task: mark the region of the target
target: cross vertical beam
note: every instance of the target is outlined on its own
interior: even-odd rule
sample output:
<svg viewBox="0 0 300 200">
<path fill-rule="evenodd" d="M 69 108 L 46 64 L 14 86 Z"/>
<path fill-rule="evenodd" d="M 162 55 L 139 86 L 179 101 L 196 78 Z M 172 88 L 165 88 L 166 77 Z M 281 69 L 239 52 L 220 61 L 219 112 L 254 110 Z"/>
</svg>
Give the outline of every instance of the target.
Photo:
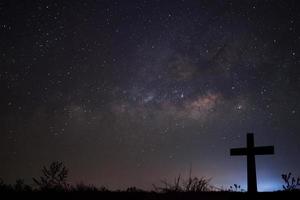
<svg viewBox="0 0 300 200">
<path fill-rule="evenodd" d="M 247 157 L 247 178 L 248 192 L 257 192 L 257 183 L 256 170 L 256 166 L 254 150 L 254 135 L 250 133 L 248 133 L 247 136 L 247 148 L 248 152 Z"/>
</svg>

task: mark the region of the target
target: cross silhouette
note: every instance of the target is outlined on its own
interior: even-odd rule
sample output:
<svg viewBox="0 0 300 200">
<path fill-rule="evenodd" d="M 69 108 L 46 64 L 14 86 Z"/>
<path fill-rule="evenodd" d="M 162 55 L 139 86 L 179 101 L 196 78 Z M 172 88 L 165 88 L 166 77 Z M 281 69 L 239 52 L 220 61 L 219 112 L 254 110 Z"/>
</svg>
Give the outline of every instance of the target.
<svg viewBox="0 0 300 200">
<path fill-rule="evenodd" d="M 274 146 L 267 146 L 255 147 L 254 144 L 254 137 L 253 133 L 248 133 L 247 136 L 247 147 L 245 148 L 236 148 L 230 149 L 230 155 L 233 156 L 247 156 L 247 182 L 248 192 L 257 192 L 257 183 L 256 172 L 255 159 L 255 155 L 263 155 L 274 154 Z"/>
</svg>

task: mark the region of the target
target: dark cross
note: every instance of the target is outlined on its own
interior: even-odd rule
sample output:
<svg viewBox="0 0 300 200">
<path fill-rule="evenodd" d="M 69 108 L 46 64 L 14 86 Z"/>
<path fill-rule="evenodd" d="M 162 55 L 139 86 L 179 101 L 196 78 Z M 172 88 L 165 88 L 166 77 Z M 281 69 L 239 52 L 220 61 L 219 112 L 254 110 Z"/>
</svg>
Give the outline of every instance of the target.
<svg viewBox="0 0 300 200">
<path fill-rule="evenodd" d="M 261 155 L 274 154 L 274 146 L 269 146 L 255 147 L 254 144 L 254 137 L 253 133 L 248 133 L 247 136 L 247 147 L 245 148 L 238 148 L 230 149 L 230 155 L 233 156 L 247 156 L 247 182 L 248 192 L 257 192 L 257 183 L 256 172 L 255 159 L 255 155 Z"/>
</svg>

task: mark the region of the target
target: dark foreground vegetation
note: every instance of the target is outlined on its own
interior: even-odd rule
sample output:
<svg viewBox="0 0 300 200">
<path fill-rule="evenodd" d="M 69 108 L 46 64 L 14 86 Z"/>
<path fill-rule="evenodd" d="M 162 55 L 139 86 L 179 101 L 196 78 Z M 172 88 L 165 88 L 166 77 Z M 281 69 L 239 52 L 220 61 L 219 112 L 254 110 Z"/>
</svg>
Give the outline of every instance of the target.
<svg viewBox="0 0 300 200">
<path fill-rule="evenodd" d="M 233 199 L 282 199 L 287 198 L 300 199 L 300 178 L 293 177 L 291 173 L 283 174 L 281 176 L 283 180 L 282 190 L 271 192 L 247 193 L 238 185 L 234 184 L 227 189 L 222 189 L 209 185 L 210 179 L 205 178 L 191 177 L 191 171 L 188 178 L 184 179 L 179 176 L 172 182 L 162 181 L 160 185 L 153 185 L 153 191 L 146 191 L 133 187 L 128 188 L 125 190 L 110 190 L 104 187 L 99 188 L 92 185 L 88 185 L 81 183 L 73 185 L 69 184 L 67 180 L 69 171 L 62 162 L 53 162 L 51 165 L 42 167 L 42 175 L 37 178 L 33 178 L 33 184 L 29 185 L 25 183 L 22 179 L 18 179 L 14 184 L 5 184 L 0 178 L 0 192 L 12 195 L 31 196 L 44 197 L 47 193 L 46 197 L 66 196 L 74 198 L 79 198 L 96 197 L 99 199 L 146 199 L 148 200 L 163 199 L 222 199 L 226 200 Z"/>
<path fill-rule="evenodd" d="M 254 194 L 250 194 L 243 192 L 174 192 L 166 193 L 148 192 L 118 191 L 76 191 L 61 192 L 55 191 L 34 191 L 36 192 L 2 193 L 1 192 L 1 196 L 15 198 L 19 199 L 24 198 L 31 198 L 43 199 L 47 198 L 52 199 L 60 198 L 77 199 L 121 199 L 144 200 L 195 200 L 214 200 L 218 199 L 223 200 L 246 200 L 251 199 L 258 200 L 267 199 L 265 200 L 280 199 L 284 200 L 287 199 L 299 199 L 300 195 L 300 191 L 288 192 L 261 192 Z"/>
</svg>

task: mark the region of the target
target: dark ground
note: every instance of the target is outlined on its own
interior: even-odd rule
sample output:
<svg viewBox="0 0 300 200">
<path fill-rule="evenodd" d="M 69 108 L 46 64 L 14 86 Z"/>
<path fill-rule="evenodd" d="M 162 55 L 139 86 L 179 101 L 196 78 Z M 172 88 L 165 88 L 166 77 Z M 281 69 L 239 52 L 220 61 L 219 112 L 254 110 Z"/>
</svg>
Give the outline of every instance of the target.
<svg viewBox="0 0 300 200">
<path fill-rule="evenodd" d="M 239 192 L 212 192 L 190 193 L 169 193 L 161 194 L 163 193 L 141 192 L 69 192 L 65 193 L 55 192 L 24 192 L 22 193 L 2 193 L 3 196 L 17 197 L 17 199 L 24 198 L 30 198 L 28 199 L 37 198 L 42 199 L 49 198 L 54 199 L 59 198 L 82 199 L 128 199 L 151 200 L 187 199 L 215 200 L 215 199 L 226 200 L 236 200 L 253 199 L 257 200 L 268 199 L 300 199 L 300 192 L 262 192 L 254 194 L 243 193 Z"/>
</svg>

